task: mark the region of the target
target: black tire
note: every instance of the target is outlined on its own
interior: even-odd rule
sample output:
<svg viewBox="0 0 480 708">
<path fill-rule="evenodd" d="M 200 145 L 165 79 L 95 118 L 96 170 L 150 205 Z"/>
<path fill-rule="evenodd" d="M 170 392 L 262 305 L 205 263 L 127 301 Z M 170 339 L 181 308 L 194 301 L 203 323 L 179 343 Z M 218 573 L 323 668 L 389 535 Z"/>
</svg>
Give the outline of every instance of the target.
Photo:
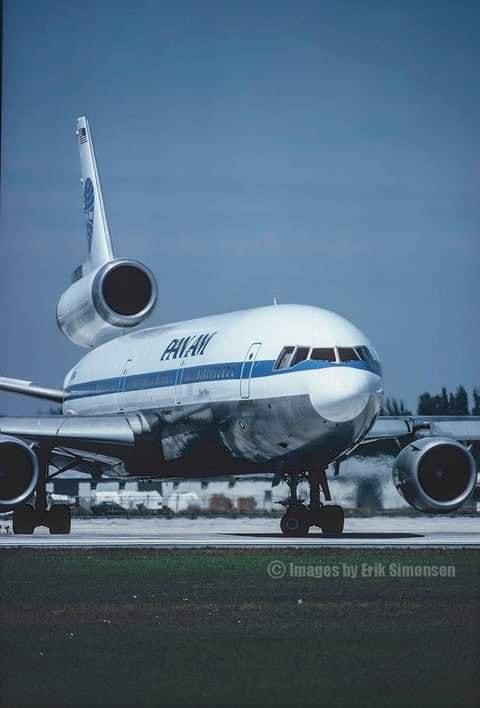
<svg viewBox="0 0 480 708">
<path fill-rule="evenodd" d="M 48 525 L 50 534 L 69 534 L 71 530 L 71 515 L 70 508 L 66 505 L 54 505 L 48 513 Z"/>
<path fill-rule="evenodd" d="M 16 508 L 13 513 L 13 534 L 33 534 L 35 527 L 35 511 L 31 505 L 24 504 Z"/>
<path fill-rule="evenodd" d="M 340 535 L 343 533 L 344 525 L 344 512 L 341 506 L 335 505 L 326 505 L 321 508 L 320 523 L 323 534 L 334 536 Z"/>
<path fill-rule="evenodd" d="M 309 510 L 304 505 L 299 505 L 289 509 L 280 521 L 280 527 L 282 532 L 285 536 L 296 537 L 307 536 L 310 526 Z"/>
</svg>

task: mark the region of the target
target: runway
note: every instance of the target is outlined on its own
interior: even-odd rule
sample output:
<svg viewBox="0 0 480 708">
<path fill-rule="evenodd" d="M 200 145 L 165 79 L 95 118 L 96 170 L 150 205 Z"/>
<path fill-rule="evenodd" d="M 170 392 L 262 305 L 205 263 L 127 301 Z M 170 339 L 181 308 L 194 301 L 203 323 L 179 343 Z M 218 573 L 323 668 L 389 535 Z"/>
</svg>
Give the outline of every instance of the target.
<svg viewBox="0 0 480 708">
<path fill-rule="evenodd" d="M 72 524 L 72 533 L 67 536 L 50 535 L 47 529 L 39 527 L 32 536 L 13 535 L 9 529 L 12 522 L 0 521 L 0 549 L 13 548 L 169 548 L 298 548 L 349 547 L 369 548 L 419 547 L 480 548 L 480 518 L 472 516 L 411 517 L 391 516 L 346 518 L 344 534 L 340 537 L 327 538 L 314 528 L 306 538 L 286 538 L 279 533 L 279 519 L 226 518 L 218 519 L 205 518 L 191 519 L 180 518 L 116 519 L 73 519 Z"/>
</svg>

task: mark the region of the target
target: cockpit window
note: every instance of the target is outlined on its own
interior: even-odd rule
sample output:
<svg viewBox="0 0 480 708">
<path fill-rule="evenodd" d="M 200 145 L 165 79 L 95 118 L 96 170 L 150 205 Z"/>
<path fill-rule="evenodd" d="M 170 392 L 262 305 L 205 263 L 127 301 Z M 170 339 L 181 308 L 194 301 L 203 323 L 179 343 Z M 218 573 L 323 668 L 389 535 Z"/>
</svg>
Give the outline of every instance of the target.
<svg viewBox="0 0 480 708">
<path fill-rule="evenodd" d="M 297 346 L 294 355 L 291 361 L 290 366 L 294 366 L 302 361 L 307 359 L 310 351 L 310 347 L 301 346 Z"/>
<path fill-rule="evenodd" d="M 362 360 L 368 363 L 371 361 L 371 355 L 367 347 L 362 345 L 363 346 L 359 346 L 355 347 L 355 349 L 359 356 Z"/>
<path fill-rule="evenodd" d="M 295 347 L 291 346 L 288 346 L 283 348 L 273 368 L 275 370 L 288 368 L 290 364 Z"/>
<path fill-rule="evenodd" d="M 338 356 L 334 347 L 317 347 L 311 348 L 307 346 L 284 346 L 273 367 L 274 370 L 285 369 L 296 365 L 308 359 L 315 361 L 334 362 L 338 361 L 343 362 L 354 362 L 363 361 L 367 363 L 372 370 L 380 369 L 376 353 L 365 345 L 361 345 L 353 347 L 337 347 Z"/>
<path fill-rule="evenodd" d="M 335 362 L 336 360 L 335 352 L 333 348 L 313 348 L 310 355 L 310 359 L 317 361 L 324 361 Z"/>
<path fill-rule="evenodd" d="M 342 362 L 359 361 L 361 357 L 357 353 L 353 347 L 339 347 L 338 350 L 340 361 Z"/>
<path fill-rule="evenodd" d="M 356 350 L 363 361 L 367 362 L 371 367 L 375 367 L 376 360 L 372 352 L 368 347 L 364 346 L 357 346 Z"/>
</svg>

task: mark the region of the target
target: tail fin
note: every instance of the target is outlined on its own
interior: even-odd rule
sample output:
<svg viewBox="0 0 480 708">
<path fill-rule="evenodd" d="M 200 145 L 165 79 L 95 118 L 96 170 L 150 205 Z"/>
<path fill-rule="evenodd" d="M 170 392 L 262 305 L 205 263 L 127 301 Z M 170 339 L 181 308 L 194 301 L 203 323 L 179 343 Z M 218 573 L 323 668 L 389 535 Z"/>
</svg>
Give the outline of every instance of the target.
<svg viewBox="0 0 480 708">
<path fill-rule="evenodd" d="M 81 180 L 83 187 L 83 208 L 85 213 L 89 256 L 86 265 L 89 271 L 113 259 L 113 250 L 109 232 L 93 145 L 87 117 L 83 116 L 77 119 L 77 128 L 76 133 L 78 138 L 81 168 Z"/>
</svg>

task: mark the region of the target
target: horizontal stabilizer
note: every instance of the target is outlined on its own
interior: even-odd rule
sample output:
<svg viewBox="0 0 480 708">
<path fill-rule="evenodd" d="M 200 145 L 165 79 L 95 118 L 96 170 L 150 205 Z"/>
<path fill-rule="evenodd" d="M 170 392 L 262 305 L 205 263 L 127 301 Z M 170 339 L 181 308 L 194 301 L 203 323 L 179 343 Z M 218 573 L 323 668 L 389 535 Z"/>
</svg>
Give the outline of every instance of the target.
<svg viewBox="0 0 480 708">
<path fill-rule="evenodd" d="M 24 380 L 4 377 L 0 377 L 0 390 L 6 391 L 38 398 L 54 401 L 58 403 L 62 403 L 64 398 L 64 394 L 63 390 L 46 387 L 34 384 L 33 382 Z"/>
</svg>

